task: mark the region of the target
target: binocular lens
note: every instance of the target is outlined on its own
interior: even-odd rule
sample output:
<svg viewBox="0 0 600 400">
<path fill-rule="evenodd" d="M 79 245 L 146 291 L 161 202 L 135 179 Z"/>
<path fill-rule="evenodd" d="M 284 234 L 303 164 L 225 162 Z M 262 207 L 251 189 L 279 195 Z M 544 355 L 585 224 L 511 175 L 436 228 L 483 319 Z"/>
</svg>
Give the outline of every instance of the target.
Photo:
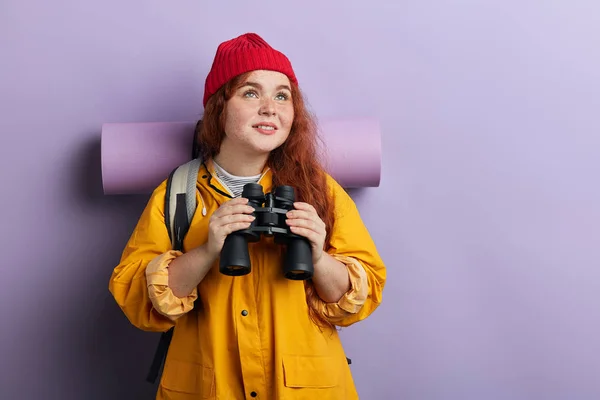
<svg viewBox="0 0 600 400">
<path fill-rule="evenodd" d="M 249 183 L 243 186 L 242 197 L 251 200 L 260 200 L 258 201 L 264 200 L 264 194 L 262 186 L 259 184 L 253 183 Z"/>
<path fill-rule="evenodd" d="M 304 280 L 312 278 L 313 274 L 312 253 L 309 241 L 302 238 L 296 238 L 289 241 L 287 251 L 284 262 L 284 275 L 287 279 L 294 280 Z"/>
<path fill-rule="evenodd" d="M 275 196 L 285 199 L 291 202 L 293 202 L 295 198 L 295 192 L 294 188 L 290 186 L 283 185 L 275 188 Z"/>
<path fill-rule="evenodd" d="M 229 235 L 225 241 L 221 254 L 220 263 L 220 272 L 225 275 L 232 276 L 241 276 L 250 273 L 251 269 L 249 253 L 246 240 L 243 236 L 232 234 L 234 235 Z"/>
</svg>

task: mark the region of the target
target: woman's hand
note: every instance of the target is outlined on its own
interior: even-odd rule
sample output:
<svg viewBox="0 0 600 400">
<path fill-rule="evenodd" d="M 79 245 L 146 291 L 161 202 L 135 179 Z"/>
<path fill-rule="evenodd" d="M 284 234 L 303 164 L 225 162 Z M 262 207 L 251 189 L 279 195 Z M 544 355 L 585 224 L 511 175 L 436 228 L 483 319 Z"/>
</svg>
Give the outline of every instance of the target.
<svg viewBox="0 0 600 400">
<path fill-rule="evenodd" d="M 326 234 L 326 225 L 319 216 L 313 206 L 309 204 L 297 201 L 294 205 L 295 209 L 288 212 L 286 221 L 293 233 L 307 238 L 311 244 L 312 250 L 313 264 L 317 264 L 323 255 L 323 251 Z"/>
<path fill-rule="evenodd" d="M 233 232 L 243 229 L 249 228 L 255 217 L 249 214 L 254 213 L 254 207 L 247 205 L 248 199 L 239 197 L 228 201 L 222 204 L 211 216 L 209 222 L 209 229 L 207 245 L 208 252 L 213 256 L 217 256 L 221 251 L 227 236 Z"/>
</svg>

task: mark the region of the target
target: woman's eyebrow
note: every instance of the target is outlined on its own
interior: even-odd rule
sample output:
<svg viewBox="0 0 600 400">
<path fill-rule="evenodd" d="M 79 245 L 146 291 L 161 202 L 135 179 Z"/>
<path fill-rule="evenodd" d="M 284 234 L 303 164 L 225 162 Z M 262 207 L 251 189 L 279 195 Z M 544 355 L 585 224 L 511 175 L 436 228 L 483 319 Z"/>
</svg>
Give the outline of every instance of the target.
<svg viewBox="0 0 600 400">
<path fill-rule="evenodd" d="M 248 81 L 241 85 L 241 87 L 248 86 L 250 86 L 260 90 L 262 89 L 262 85 L 259 85 L 261 84 L 254 82 Z M 276 90 L 280 90 L 285 89 L 291 92 L 291 88 L 287 85 L 279 85 L 276 89 Z"/>
<path fill-rule="evenodd" d="M 262 86 L 258 83 L 248 81 L 241 85 L 241 87 L 248 86 L 254 87 L 258 89 L 262 89 Z"/>
</svg>

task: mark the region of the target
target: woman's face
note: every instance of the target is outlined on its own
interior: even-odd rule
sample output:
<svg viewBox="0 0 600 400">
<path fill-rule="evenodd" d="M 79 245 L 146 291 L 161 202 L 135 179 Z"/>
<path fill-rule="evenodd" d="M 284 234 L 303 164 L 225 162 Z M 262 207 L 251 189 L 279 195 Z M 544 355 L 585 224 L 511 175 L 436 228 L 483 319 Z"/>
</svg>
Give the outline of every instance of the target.
<svg viewBox="0 0 600 400">
<path fill-rule="evenodd" d="M 286 75 L 278 72 L 262 70 L 250 72 L 246 79 L 239 87 L 235 88 L 232 96 L 225 105 L 225 136 L 220 149 L 250 156 L 265 156 L 285 142 L 290 132 L 294 117 L 294 112 L 290 81 Z"/>
</svg>

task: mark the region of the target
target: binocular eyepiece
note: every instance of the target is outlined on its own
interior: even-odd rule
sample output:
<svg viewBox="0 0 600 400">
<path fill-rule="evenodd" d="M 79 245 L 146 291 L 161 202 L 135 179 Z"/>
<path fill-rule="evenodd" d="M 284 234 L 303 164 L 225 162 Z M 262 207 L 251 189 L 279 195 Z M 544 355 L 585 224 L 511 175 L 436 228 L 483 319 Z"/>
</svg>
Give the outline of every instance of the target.
<svg viewBox="0 0 600 400">
<path fill-rule="evenodd" d="M 241 276 L 250 273 L 251 265 L 248 248 L 248 243 L 257 242 L 261 239 L 261 235 L 274 236 L 274 242 L 287 247 L 283 263 L 284 276 L 288 279 L 295 280 L 303 280 L 310 279 L 313 275 L 314 269 L 312 261 L 312 253 L 310 242 L 304 237 L 292 233 L 286 223 L 286 213 L 293 209 L 293 204 L 295 200 L 295 191 L 293 187 L 283 185 L 275 188 L 273 192 L 265 194 L 261 185 L 256 183 L 248 183 L 243 188 L 242 197 L 248 198 L 248 204 L 254 208 L 253 215 L 256 217 L 249 228 L 233 232 L 226 237 L 221 253 L 219 269 L 222 274 L 230 276 Z"/>
</svg>

